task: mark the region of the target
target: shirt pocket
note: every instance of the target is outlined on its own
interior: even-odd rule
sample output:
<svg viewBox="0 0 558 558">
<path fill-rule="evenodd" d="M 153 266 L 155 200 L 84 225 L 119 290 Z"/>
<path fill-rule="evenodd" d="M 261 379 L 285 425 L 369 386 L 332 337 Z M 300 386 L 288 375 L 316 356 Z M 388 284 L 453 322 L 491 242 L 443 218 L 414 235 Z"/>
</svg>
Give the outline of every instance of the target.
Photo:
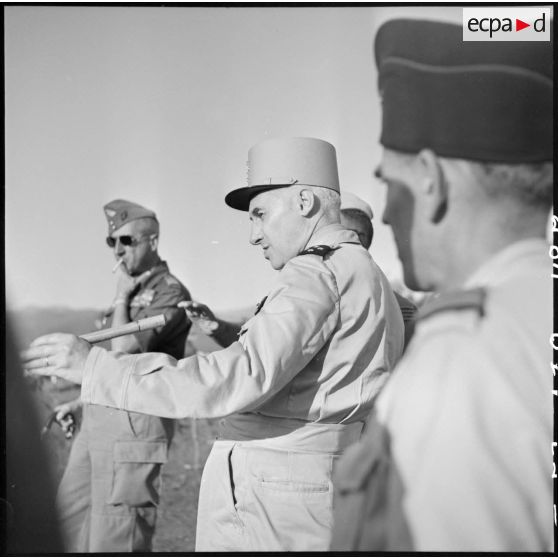
<svg viewBox="0 0 558 558">
<path fill-rule="evenodd" d="M 139 441 L 121 441 L 114 444 L 113 453 L 113 475 L 111 492 L 107 503 L 111 505 L 123 505 L 134 507 L 155 506 L 159 504 L 159 493 L 161 486 L 161 465 L 167 461 L 168 450 L 166 441 L 155 441 L 151 442 Z"/>
</svg>

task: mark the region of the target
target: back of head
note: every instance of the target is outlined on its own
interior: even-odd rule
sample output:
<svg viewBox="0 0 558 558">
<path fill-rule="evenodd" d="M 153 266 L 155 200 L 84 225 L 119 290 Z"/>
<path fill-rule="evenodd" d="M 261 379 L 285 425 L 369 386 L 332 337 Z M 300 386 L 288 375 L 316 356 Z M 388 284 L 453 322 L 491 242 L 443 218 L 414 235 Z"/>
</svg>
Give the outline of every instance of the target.
<svg viewBox="0 0 558 558">
<path fill-rule="evenodd" d="M 343 192 L 341 199 L 341 224 L 346 228 L 353 231 L 357 234 L 362 245 L 367 249 L 371 246 L 374 231 L 372 223 L 373 215 L 373 211 L 369 204 L 359 197 L 350 192 Z"/>
</svg>

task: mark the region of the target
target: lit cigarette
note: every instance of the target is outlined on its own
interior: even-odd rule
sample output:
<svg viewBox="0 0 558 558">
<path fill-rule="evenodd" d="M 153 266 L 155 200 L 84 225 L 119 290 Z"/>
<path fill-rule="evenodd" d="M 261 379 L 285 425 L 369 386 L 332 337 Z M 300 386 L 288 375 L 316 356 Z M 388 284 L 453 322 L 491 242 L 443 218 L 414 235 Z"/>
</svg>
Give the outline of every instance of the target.
<svg viewBox="0 0 558 558">
<path fill-rule="evenodd" d="M 115 273 L 116 269 L 117 271 L 118 266 L 122 264 L 123 262 L 122 258 L 121 260 L 120 258 L 116 263 L 112 270 L 112 273 Z"/>
</svg>

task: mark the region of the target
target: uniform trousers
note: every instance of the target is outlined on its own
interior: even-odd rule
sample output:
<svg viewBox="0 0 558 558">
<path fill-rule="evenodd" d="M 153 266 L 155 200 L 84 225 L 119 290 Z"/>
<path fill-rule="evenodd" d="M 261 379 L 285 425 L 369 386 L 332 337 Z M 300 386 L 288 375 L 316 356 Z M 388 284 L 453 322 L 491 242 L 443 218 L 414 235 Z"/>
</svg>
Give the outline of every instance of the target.
<svg viewBox="0 0 558 558">
<path fill-rule="evenodd" d="M 95 405 L 84 405 L 82 429 L 74 441 L 67 466 L 58 490 L 57 505 L 67 552 L 126 552 L 149 551 L 155 527 L 159 499 L 161 466 L 167 459 L 168 437 L 172 435 L 172 425 L 169 421 L 136 413 L 132 413 Z"/>
<path fill-rule="evenodd" d="M 344 446 L 358 438 L 362 427 L 361 423 L 350 425 L 318 425 L 319 436 L 301 435 L 301 431 L 309 431 L 310 426 L 285 436 L 254 440 L 216 440 L 205 466 L 200 487 L 196 541 L 196 552 L 278 552 L 327 551 L 330 543 L 333 515 L 332 511 L 333 499 L 332 472 Z M 341 431 L 349 434 L 341 445 L 338 435 Z M 261 437 L 266 428 L 260 422 L 258 430 Z M 329 426 L 335 429 L 334 435 L 326 431 Z"/>
</svg>

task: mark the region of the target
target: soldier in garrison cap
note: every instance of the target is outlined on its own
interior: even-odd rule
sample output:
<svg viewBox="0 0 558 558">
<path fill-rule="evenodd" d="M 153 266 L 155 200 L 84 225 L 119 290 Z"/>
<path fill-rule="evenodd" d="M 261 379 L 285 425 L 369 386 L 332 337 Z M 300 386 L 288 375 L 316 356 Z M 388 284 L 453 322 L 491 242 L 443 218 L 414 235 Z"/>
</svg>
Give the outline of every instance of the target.
<svg viewBox="0 0 558 558">
<path fill-rule="evenodd" d="M 361 198 L 354 194 L 349 192 L 343 192 L 341 200 L 341 224 L 346 228 L 353 231 L 357 234 L 362 245 L 368 250 L 371 246 L 374 234 L 374 230 L 372 222 L 373 217 L 373 213 L 370 205 Z M 394 294 L 400 307 L 404 323 L 405 331 L 405 348 L 411 337 L 414 330 L 414 317 L 417 309 L 415 304 L 394 290 Z"/>
<path fill-rule="evenodd" d="M 159 494 L 161 466 L 165 462 L 174 427 L 173 420 L 115 409 L 85 402 L 80 432 L 73 443 L 69 461 L 58 491 L 58 505 L 67 552 L 133 552 L 150 551 L 155 527 Z M 158 254 L 159 223 L 154 212 L 133 202 L 117 199 L 103 206 L 108 225 L 107 243 L 116 258 L 116 292 L 112 305 L 105 313 L 101 327 L 115 327 L 140 319 L 160 314 L 165 314 L 166 325 L 161 328 L 120 337 L 110 340 L 110 349 L 133 354 L 156 351 L 182 359 L 190 323 L 176 304 L 190 298 L 189 292 L 169 271 L 168 265 Z M 57 418 L 63 425 L 65 416 L 82 405 L 79 399 L 57 407 Z"/>
<path fill-rule="evenodd" d="M 419 312 L 415 333 L 399 365 L 378 398 L 361 442 L 348 449 L 334 477 L 335 493 L 333 551 L 508 552 L 553 552 L 552 451 L 552 354 L 549 341 L 552 331 L 552 284 L 545 232 L 552 200 L 552 106 L 552 44 L 543 42 L 463 42 L 461 26 L 431 21 L 395 20 L 384 23 L 376 35 L 375 52 L 383 105 L 382 144 L 385 151 L 375 174 L 388 187 L 384 221 L 392 227 L 407 286 L 413 289 L 440 291 L 441 295 Z"/>
<path fill-rule="evenodd" d="M 358 439 L 374 398 L 403 349 L 403 321 L 390 284 L 354 234 L 339 224 L 339 186 L 335 149 L 330 143 L 312 138 L 275 138 L 256 144 L 249 152 L 248 186 L 230 192 L 225 199 L 229 206 L 249 213 L 251 224 L 250 243 L 260 247 L 274 269 L 279 270 L 276 281 L 254 316 L 242 326 L 239 339 L 224 349 L 205 356 L 197 355 L 177 362 L 167 355 L 153 354 L 132 357 L 92 347 L 73 336 L 59 336 L 59 342 L 71 356 L 67 360 L 53 344 L 39 356 L 38 345 L 24 355 L 28 368 L 72 378 L 82 384 L 82 397 L 86 402 L 175 417 L 228 417 L 222 421 L 220 434 L 205 465 L 199 497 L 196 546 L 197 551 L 325 551 L 329 546 L 332 521 L 332 468 L 344 447 Z M 57 366 L 44 369 L 45 353 Z"/>
</svg>

